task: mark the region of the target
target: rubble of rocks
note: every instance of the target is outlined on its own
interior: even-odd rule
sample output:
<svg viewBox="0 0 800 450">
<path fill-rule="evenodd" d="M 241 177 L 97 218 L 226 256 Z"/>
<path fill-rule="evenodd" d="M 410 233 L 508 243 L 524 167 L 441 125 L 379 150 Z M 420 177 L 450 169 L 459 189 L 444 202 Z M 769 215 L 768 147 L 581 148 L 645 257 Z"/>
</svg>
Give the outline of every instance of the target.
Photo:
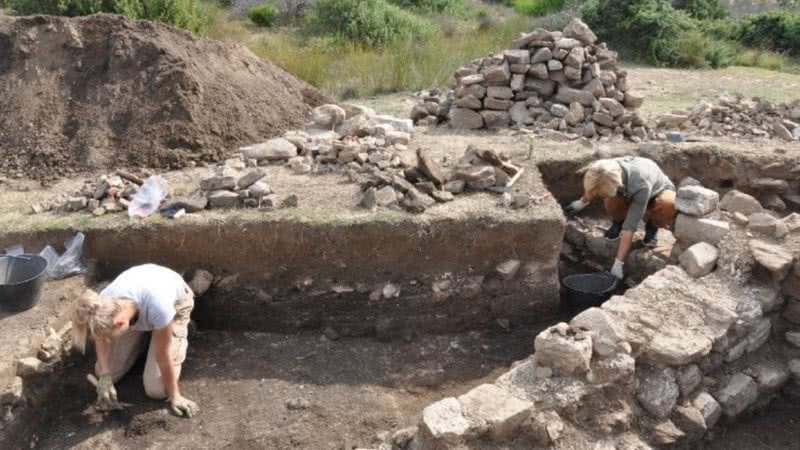
<svg viewBox="0 0 800 450">
<path fill-rule="evenodd" d="M 63 213 L 69 212 L 88 211 L 97 216 L 109 213 L 125 211 L 129 202 L 139 187 L 143 184 L 143 180 L 137 176 L 123 171 L 119 171 L 112 175 L 102 175 L 96 179 L 85 180 L 81 188 L 71 193 L 62 193 L 47 201 L 34 203 L 31 206 L 31 214 L 37 214 L 49 211 Z"/>
<path fill-rule="evenodd" d="M 415 95 L 417 102 L 411 111 L 410 117 L 417 126 L 434 126 L 448 122 L 449 113 L 455 99 L 455 91 L 451 89 L 446 91 L 436 88 L 430 90 L 419 92 Z"/>
<path fill-rule="evenodd" d="M 231 159 L 212 169 L 210 175 L 200 180 L 200 189 L 175 199 L 169 204 L 168 208 L 183 209 L 188 213 L 195 213 L 207 208 L 218 209 L 243 207 L 250 208 L 261 208 L 270 209 L 280 207 L 296 207 L 298 203 L 297 195 L 291 194 L 280 201 L 265 179 L 266 173 L 257 167 L 248 168 L 245 162 L 240 159 Z"/>
<path fill-rule="evenodd" d="M 617 67 L 617 53 L 609 49 L 605 43 L 598 43 L 595 34 L 579 19 L 575 19 L 561 31 L 549 31 L 538 29 L 523 35 L 511 44 L 511 48 L 495 55 L 473 61 L 457 70 L 455 77 L 457 83 L 452 102 L 435 95 L 425 95 L 412 110 L 411 117 L 416 123 L 431 124 L 440 122 L 446 113 L 451 126 L 460 129 L 500 128 L 513 126 L 557 130 L 575 138 L 581 137 L 594 138 L 623 135 L 635 141 L 643 140 L 649 137 L 645 122 L 638 112 L 645 99 L 628 87 L 627 73 Z"/>
<path fill-rule="evenodd" d="M 410 212 L 420 213 L 438 203 L 450 202 L 457 195 L 467 191 L 492 191 L 506 194 L 524 171 L 510 162 L 507 156 L 470 147 L 452 170 L 445 170 L 450 163 L 437 161 L 426 148 L 411 150 L 409 146 L 414 128 L 411 121 L 377 114 L 370 109 L 353 105 L 321 105 L 312 112 L 310 125 L 304 130 L 289 131 L 281 137 L 258 144 L 241 148 L 242 159 L 247 165 L 255 167 L 268 164 L 282 164 L 297 174 L 343 173 L 352 182 L 360 185 L 359 206 L 368 209 L 382 207 L 403 209 Z M 235 184 L 230 174 L 219 173 L 209 184 L 209 190 L 220 190 L 215 195 L 219 203 L 236 202 L 232 188 L 218 186 L 223 178 L 227 187 Z M 511 198 L 508 205 L 519 208 L 528 206 L 529 197 L 517 195 Z M 254 206 L 258 203 L 253 199 L 248 203 Z"/>
<path fill-rule="evenodd" d="M 687 111 L 677 111 L 659 116 L 656 121 L 656 127 L 660 130 L 678 130 L 715 136 L 722 136 L 756 138 L 774 138 L 790 142 L 800 140 L 800 100 L 789 104 L 774 104 L 764 99 L 735 96 L 721 96 L 714 102 L 702 101 Z"/>
</svg>

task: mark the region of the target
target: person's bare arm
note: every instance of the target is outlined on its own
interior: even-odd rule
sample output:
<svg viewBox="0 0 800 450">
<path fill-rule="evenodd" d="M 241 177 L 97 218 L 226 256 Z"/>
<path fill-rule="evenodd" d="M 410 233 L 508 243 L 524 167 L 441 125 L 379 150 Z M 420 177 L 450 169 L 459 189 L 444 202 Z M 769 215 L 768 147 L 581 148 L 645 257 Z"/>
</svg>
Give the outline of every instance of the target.
<svg viewBox="0 0 800 450">
<path fill-rule="evenodd" d="M 96 337 L 94 342 L 96 351 L 99 370 L 98 376 L 109 374 L 110 370 L 110 363 L 111 341 L 109 338 Z"/>
<path fill-rule="evenodd" d="M 173 399 L 175 396 L 180 394 L 178 386 L 178 382 L 170 353 L 170 349 L 172 338 L 172 322 L 165 327 L 152 332 L 152 336 L 156 359 L 158 366 L 160 370 L 166 393 L 169 399 Z"/>
<path fill-rule="evenodd" d="M 631 248 L 634 234 L 633 232 L 626 230 L 621 232 L 617 255 L 616 258 L 620 261 L 625 262 Z"/>
</svg>

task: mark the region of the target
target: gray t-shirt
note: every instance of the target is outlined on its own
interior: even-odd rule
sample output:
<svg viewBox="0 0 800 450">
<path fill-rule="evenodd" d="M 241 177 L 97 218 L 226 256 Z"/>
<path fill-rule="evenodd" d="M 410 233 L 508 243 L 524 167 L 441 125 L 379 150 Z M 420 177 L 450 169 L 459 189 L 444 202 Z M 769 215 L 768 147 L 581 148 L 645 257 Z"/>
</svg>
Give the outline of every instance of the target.
<svg viewBox="0 0 800 450">
<path fill-rule="evenodd" d="M 150 331 L 165 328 L 176 316 L 176 301 L 186 293 L 184 281 L 180 275 L 168 268 L 152 264 L 146 264 L 129 268 L 121 274 L 100 293 L 101 297 L 109 299 L 114 298 L 122 298 L 134 301 L 139 309 L 137 322 L 130 328 L 137 331 Z"/>
<path fill-rule="evenodd" d="M 645 215 L 649 201 L 664 191 L 675 190 L 674 185 L 655 162 L 646 158 L 629 156 L 615 159 L 623 169 L 623 184 L 621 194 L 628 204 L 628 212 L 622 228 L 627 231 L 635 232 Z"/>
</svg>

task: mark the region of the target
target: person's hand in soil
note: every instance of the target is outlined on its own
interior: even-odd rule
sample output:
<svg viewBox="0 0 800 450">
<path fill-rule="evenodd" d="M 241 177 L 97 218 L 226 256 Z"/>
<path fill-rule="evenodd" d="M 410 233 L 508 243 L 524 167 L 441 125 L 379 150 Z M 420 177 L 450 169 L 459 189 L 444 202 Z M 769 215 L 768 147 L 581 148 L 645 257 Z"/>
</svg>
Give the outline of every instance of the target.
<svg viewBox="0 0 800 450">
<path fill-rule="evenodd" d="M 96 385 L 97 401 L 97 405 L 102 409 L 112 410 L 115 409 L 121 409 L 120 403 L 119 403 L 116 390 L 113 384 L 113 380 L 110 374 L 101 375 Z"/>
<path fill-rule="evenodd" d="M 179 394 L 177 394 L 169 400 L 171 409 L 174 414 L 181 417 L 191 418 L 197 413 L 199 409 L 198 405 L 194 402 L 186 398 Z"/>
</svg>

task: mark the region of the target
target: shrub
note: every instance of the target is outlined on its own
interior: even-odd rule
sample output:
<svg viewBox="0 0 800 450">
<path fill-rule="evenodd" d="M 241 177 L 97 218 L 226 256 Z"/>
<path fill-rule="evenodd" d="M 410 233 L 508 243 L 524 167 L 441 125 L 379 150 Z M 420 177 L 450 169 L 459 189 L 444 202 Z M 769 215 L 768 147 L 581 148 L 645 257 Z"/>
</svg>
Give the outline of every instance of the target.
<svg viewBox="0 0 800 450">
<path fill-rule="evenodd" d="M 685 11 L 692 17 L 703 20 L 712 19 L 721 19 L 728 16 L 727 10 L 720 4 L 718 0 L 683 0 L 675 3 L 676 7 Z"/>
<path fill-rule="evenodd" d="M 460 12 L 463 8 L 463 0 L 389 0 L 389 2 L 402 8 L 415 10 L 424 13 L 447 13 L 454 14 Z"/>
<path fill-rule="evenodd" d="M 564 6 L 565 0 L 513 0 L 514 9 L 519 13 L 532 16 L 540 16 L 552 13 L 561 10 Z"/>
<path fill-rule="evenodd" d="M 738 53 L 735 59 L 734 64 L 742 66 L 757 67 L 772 70 L 783 70 L 791 65 L 791 64 L 786 56 L 776 53 L 768 51 L 752 49 L 748 49 Z"/>
<path fill-rule="evenodd" d="M 431 30 L 430 24 L 422 19 L 383 0 L 318 0 L 311 7 L 306 18 L 308 26 L 313 33 L 332 36 L 335 40 L 341 43 L 349 42 L 372 47 L 385 45 L 392 42 L 407 40 L 428 34 Z"/>
<path fill-rule="evenodd" d="M 211 11 L 208 5 L 198 0 L 9 0 L 9 4 L 14 12 L 20 15 L 43 14 L 71 16 L 87 15 L 99 12 L 106 12 L 122 14 L 134 19 L 146 19 L 159 21 L 195 32 L 205 32 L 211 19 Z"/>
<path fill-rule="evenodd" d="M 736 39 L 744 45 L 781 52 L 789 52 L 800 56 L 800 11 L 790 12 L 777 10 L 757 15 L 747 16 L 739 21 L 734 32 Z"/>
<path fill-rule="evenodd" d="M 285 23 L 296 23 L 300 21 L 304 18 L 306 11 L 311 4 L 311 0 L 274 0 L 273 3 L 276 8 L 278 18 Z"/>
<path fill-rule="evenodd" d="M 275 11 L 273 7 L 266 4 L 265 4 L 252 7 L 247 14 L 249 19 L 255 24 L 261 27 L 270 27 L 273 25 L 275 18 Z"/>
</svg>

